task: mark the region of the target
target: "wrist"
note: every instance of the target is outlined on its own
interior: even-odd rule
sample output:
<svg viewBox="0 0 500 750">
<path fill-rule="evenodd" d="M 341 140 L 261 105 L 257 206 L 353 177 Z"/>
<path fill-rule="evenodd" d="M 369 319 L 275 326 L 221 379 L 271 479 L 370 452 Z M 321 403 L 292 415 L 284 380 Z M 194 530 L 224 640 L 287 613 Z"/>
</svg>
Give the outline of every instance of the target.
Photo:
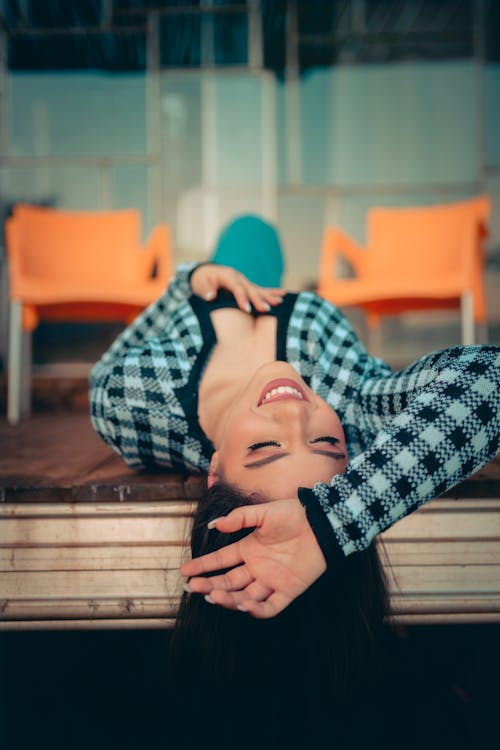
<svg viewBox="0 0 500 750">
<path fill-rule="evenodd" d="M 307 519 L 328 567 L 329 567 L 345 557 L 343 550 L 327 517 L 313 491 L 307 488 L 299 488 L 298 495 L 299 499 L 305 510 Z"/>
<path fill-rule="evenodd" d="M 193 279 L 195 276 L 198 270 L 205 266 L 210 265 L 212 265 L 210 261 L 203 261 L 198 263 L 193 267 L 188 276 L 188 280 L 190 284 L 192 290 L 194 293 L 193 284 Z"/>
</svg>

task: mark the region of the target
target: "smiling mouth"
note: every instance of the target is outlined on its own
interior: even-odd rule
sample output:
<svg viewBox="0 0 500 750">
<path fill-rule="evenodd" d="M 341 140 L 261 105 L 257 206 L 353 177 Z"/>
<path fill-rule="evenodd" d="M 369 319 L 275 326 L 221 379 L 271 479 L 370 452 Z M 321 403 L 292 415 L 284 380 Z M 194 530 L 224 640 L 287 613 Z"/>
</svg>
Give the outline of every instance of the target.
<svg viewBox="0 0 500 750">
<path fill-rule="evenodd" d="M 281 400 L 291 400 L 308 401 L 307 397 L 301 386 L 291 379 L 275 379 L 266 384 L 259 398 L 257 405 L 258 407 Z"/>
</svg>

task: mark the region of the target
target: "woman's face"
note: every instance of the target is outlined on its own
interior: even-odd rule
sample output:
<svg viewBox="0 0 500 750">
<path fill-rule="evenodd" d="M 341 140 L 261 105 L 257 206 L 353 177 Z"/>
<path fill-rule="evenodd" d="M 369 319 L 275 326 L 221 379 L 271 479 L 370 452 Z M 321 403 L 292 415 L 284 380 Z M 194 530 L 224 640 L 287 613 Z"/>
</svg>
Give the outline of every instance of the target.
<svg viewBox="0 0 500 750">
<path fill-rule="evenodd" d="M 274 499 L 296 497 L 298 486 L 311 487 L 317 482 L 329 482 L 334 475 L 345 471 L 348 460 L 343 429 L 337 413 L 311 390 L 288 362 L 273 362 L 259 368 L 226 414 L 219 433 L 220 437 L 212 460 L 209 481 L 210 487 L 219 477 L 247 492 L 261 492 Z"/>
</svg>

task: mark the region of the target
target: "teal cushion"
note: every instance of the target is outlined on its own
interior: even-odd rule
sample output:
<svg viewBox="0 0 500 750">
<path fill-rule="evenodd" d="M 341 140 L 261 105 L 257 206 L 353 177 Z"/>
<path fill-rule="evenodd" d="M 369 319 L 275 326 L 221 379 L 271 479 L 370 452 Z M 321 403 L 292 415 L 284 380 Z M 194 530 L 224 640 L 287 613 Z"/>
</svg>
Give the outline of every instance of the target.
<svg viewBox="0 0 500 750">
<path fill-rule="evenodd" d="M 230 222 L 220 234 L 215 250 L 211 258 L 213 262 L 232 267 L 244 274 L 249 280 L 261 286 L 268 287 L 281 287 L 284 270 L 284 261 L 280 238 L 275 228 L 269 223 L 257 216 L 249 215 L 244 215 Z"/>
</svg>

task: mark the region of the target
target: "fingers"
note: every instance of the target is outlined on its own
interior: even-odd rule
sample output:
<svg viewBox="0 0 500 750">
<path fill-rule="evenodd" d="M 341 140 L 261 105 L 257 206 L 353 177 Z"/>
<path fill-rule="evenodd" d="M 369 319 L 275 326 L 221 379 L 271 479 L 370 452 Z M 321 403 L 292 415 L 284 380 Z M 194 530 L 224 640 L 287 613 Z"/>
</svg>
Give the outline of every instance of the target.
<svg viewBox="0 0 500 750">
<path fill-rule="evenodd" d="M 233 610 L 238 609 L 258 619 L 266 619 L 274 617 L 286 608 L 291 603 L 291 598 L 279 592 L 273 590 L 269 587 L 255 580 L 241 590 L 233 590 L 233 584 L 229 582 L 231 574 L 235 572 L 234 570 L 228 575 L 206 579 L 191 579 L 189 583 L 189 590 L 193 593 L 205 594 L 205 597 L 209 603 Z M 247 578 L 248 574 L 245 572 L 238 582 L 242 582 Z"/>
<path fill-rule="evenodd" d="M 230 289 L 234 296 L 240 309 L 246 312 L 251 312 L 252 305 L 257 310 L 261 312 L 268 312 L 272 306 L 276 306 L 282 302 L 284 292 L 279 290 L 273 290 L 255 285 L 247 281 L 242 275 L 241 279 L 233 285 Z"/>
<path fill-rule="evenodd" d="M 283 292 L 281 292 L 253 285 L 250 285 L 247 290 L 249 300 L 256 310 L 263 312 L 268 312 L 272 306 L 276 306 L 282 302 Z"/>
<path fill-rule="evenodd" d="M 263 601 L 246 599 L 237 607 L 258 619 L 266 619 L 274 617 L 286 608 L 291 603 L 291 598 L 275 591 Z"/>
<path fill-rule="evenodd" d="M 215 589 L 222 591 L 237 591 L 245 588 L 252 584 L 254 580 L 246 566 L 241 565 L 220 576 L 212 576 L 208 578 L 190 578 L 188 588 L 192 593 L 197 593 L 206 594 L 211 592 Z"/>
<path fill-rule="evenodd" d="M 230 609 L 240 609 L 247 611 L 246 607 L 244 607 L 244 603 L 251 599 L 252 603 L 261 603 L 268 599 L 272 593 L 272 589 L 255 582 L 242 591 L 223 591 L 219 589 L 215 589 L 209 593 L 209 602 Z"/>
<path fill-rule="evenodd" d="M 240 309 L 247 313 L 251 312 L 251 300 L 249 294 L 249 286 L 248 282 L 241 281 L 234 284 L 230 290 L 233 294 L 238 305 Z"/>
<path fill-rule="evenodd" d="M 215 528 L 224 533 L 236 532 L 245 528 L 257 527 L 261 525 L 268 507 L 271 503 L 263 503 L 259 505 L 250 505 L 242 506 L 233 510 L 228 515 L 214 519 L 208 523 L 209 528 Z M 223 548 L 228 549 L 229 547 Z"/>
<path fill-rule="evenodd" d="M 189 577 L 194 576 L 198 576 L 206 573 L 233 567 L 239 565 L 243 562 L 239 549 L 240 542 L 236 542 L 206 555 L 195 558 L 183 564 L 180 569 L 181 575 Z"/>
<path fill-rule="evenodd" d="M 193 559 L 184 563 L 180 569 L 180 574 L 187 577 L 198 576 L 210 572 L 241 565 L 244 561 L 240 547 L 241 542 L 234 543 L 210 553 Z M 226 516 L 214 519 L 209 524 L 209 528 L 216 528 L 224 533 L 228 533 L 247 528 L 260 526 L 265 515 L 267 503 L 259 506 L 243 506 L 234 510 Z"/>
<path fill-rule="evenodd" d="M 260 312 L 268 312 L 272 306 L 279 305 L 286 291 L 281 288 L 269 288 L 261 287 L 251 282 L 241 273 L 232 268 L 209 263 L 201 266 L 194 271 L 191 278 L 191 287 L 194 293 L 209 301 L 215 298 L 217 291 L 221 288 L 225 288 L 233 294 L 240 309 L 245 312 L 250 313 L 252 306 Z"/>
<path fill-rule="evenodd" d="M 197 295 L 207 300 L 213 299 L 215 296 L 220 285 L 214 273 L 214 266 L 211 264 L 203 264 L 194 270 L 191 276 L 190 283 L 192 291 Z"/>
</svg>

